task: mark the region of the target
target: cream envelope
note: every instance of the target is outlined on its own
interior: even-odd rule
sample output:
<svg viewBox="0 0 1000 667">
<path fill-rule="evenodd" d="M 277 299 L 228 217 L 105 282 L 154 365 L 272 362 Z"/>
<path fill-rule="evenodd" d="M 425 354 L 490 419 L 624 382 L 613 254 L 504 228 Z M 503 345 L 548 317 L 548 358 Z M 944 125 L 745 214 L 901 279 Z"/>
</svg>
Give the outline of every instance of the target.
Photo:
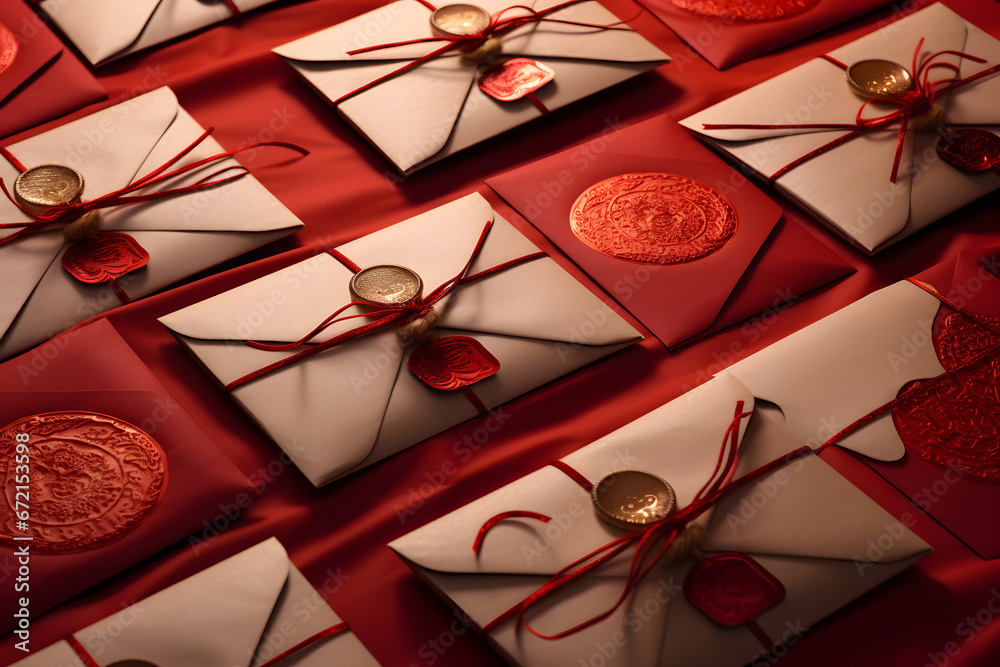
<svg viewBox="0 0 1000 667">
<path fill-rule="evenodd" d="M 415 346 L 401 346 L 394 326 L 351 341 L 237 387 L 231 395 L 317 487 L 368 465 L 478 414 L 476 408 L 461 392 L 432 389 L 410 372 L 404 363 Z M 520 264 L 460 287 L 435 307 L 443 318 L 435 336 L 464 335 L 477 339 L 500 361 L 500 372 L 471 386 L 486 408 L 493 408 L 540 385 L 641 339 L 641 335 L 547 256 Z M 242 341 L 295 342 L 350 300 L 347 284 L 354 273 L 325 253 L 159 319 L 166 325 L 220 383 L 224 385 L 294 353 L 264 351 L 245 346 Z M 425 295 L 457 274 L 469 260 L 488 220 L 495 222 L 467 276 L 538 251 L 535 246 L 495 213 L 481 195 L 473 194 L 337 248 L 360 267 L 394 263 L 414 270 L 423 280 Z M 320 342 L 365 323 L 357 319 L 335 325 L 309 341 Z"/>
<path fill-rule="evenodd" d="M 416 0 L 402 0 L 274 49 L 402 172 L 407 173 L 543 115 L 531 101 L 500 102 L 482 92 L 477 85 L 479 74 L 494 61 L 471 65 L 454 50 L 376 85 L 372 84 L 441 46 L 442 42 L 412 44 L 348 56 L 350 50 L 431 37 L 429 7 Z M 548 110 L 556 109 L 670 61 L 669 57 L 633 30 L 606 30 L 549 22 L 525 24 L 503 37 L 503 56 L 524 56 L 539 59 L 555 71 L 555 80 L 535 93 Z M 552 13 L 550 18 L 602 26 L 618 23 L 620 19 L 596 2 L 587 2 Z M 560 0 L 482 0 L 476 4 L 493 13 L 515 6 L 522 8 L 505 16 L 524 15 L 524 7 L 540 10 L 560 4 Z M 368 85 L 372 86 L 341 102 L 342 98 Z"/>
<path fill-rule="evenodd" d="M 775 186 L 870 255 L 1000 187 L 1000 176 L 992 172 L 963 172 L 947 164 L 934 152 L 938 134 L 932 130 L 907 132 L 896 183 L 889 182 L 899 134 L 899 123 L 855 137 L 777 177 Z M 816 58 L 681 121 L 702 138 L 746 164 L 766 178 L 801 157 L 848 132 L 844 130 L 818 130 L 814 128 L 750 129 L 705 129 L 704 124 L 853 124 L 864 100 L 849 89 L 843 69 L 824 59 Z M 889 60 L 910 67 L 919 42 L 925 40 L 920 52 L 927 55 L 947 50 L 964 52 L 987 60 L 986 65 L 948 55 L 935 60 L 958 64 L 963 78 L 1000 63 L 1000 42 L 939 2 L 833 51 L 829 55 L 848 65 L 867 59 Z M 1000 78 L 995 74 L 960 87 L 937 100 L 945 109 L 945 125 L 976 127 L 1000 134 Z M 865 112 L 865 118 L 897 109 L 883 105 Z M 932 80 L 950 77 L 948 70 L 937 68 L 931 72 Z"/>
<path fill-rule="evenodd" d="M 100 666 L 128 659 L 139 659 L 166 666 L 181 665 L 188 667 L 256 667 L 322 631 L 342 623 L 339 618 L 292 563 L 278 540 L 272 537 L 73 634 L 76 639 Z M 299 667 L 318 667 L 331 665 L 377 667 L 378 663 L 348 629 L 304 649 L 279 663 Z M 67 641 L 60 641 L 14 664 L 18 667 L 85 667 Z"/>
<path fill-rule="evenodd" d="M 749 554 L 785 586 L 785 598 L 756 618 L 757 623 L 773 641 L 788 641 L 824 617 L 930 553 L 930 547 L 810 452 L 804 454 L 724 498 L 713 510 L 702 546 L 706 553 L 734 551 Z M 531 594 L 562 568 L 626 533 L 602 521 L 590 506 L 590 494 L 560 470 L 547 466 L 389 544 L 434 588 L 481 628 Z M 688 601 L 680 589 L 693 560 L 670 566 L 659 564 L 625 603 L 607 618 L 581 632 L 556 640 L 539 639 L 508 619 L 487 637 L 511 663 L 526 665 L 606 664 L 632 667 L 666 665 L 743 666 L 763 649 L 746 627 L 723 627 L 710 620 Z M 753 408 L 753 394 L 731 376 L 721 376 L 561 460 L 593 482 L 618 469 L 638 469 L 660 475 L 673 486 L 679 507 L 685 507 L 712 475 L 724 437 L 739 400 L 747 412 Z M 610 608 L 621 593 L 632 552 L 630 548 L 610 564 L 559 590 L 552 601 L 528 611 L 527 619 L 535 630 L 549 634 L 567 629 Z M 742 425 L 737 478 L 795 448 L 789 436 L 765 415 L 756 413 Z M 471 546 L 484 522 L 498 513 L 518 510 L 539 512 L 553 518 L 547 525 L 527 518 L 502 521 L 488 532 L 477 557 Z M 879 536 L 892 534 L 891 544 Z M 885 549 L 873 550 L 871 540 Z M 599 652 L 605 661 L 592 660 Z"/>
<path fill-rule="evenodd" d="M 59 28 L 93 65 L 100 65 L 230 18 L 235 15 L 223 0 L 42 0 L 39 5 Z M 230 0 L 243 13 L 271 3 L 276 0 Z"/>
<path fill-rule="evenodd" d="M 139 298 L 172 283 L 296 231 L 303 224 L 250 174 L 227 184 L 142 204 L 102 210 L 100 230 L 126 232 L 151 254 L 150 264 L 123 277 L 117 282 L 131 299 Z M 180 105 L 170 88 L 161 88 L 8 147 L 9 151 L 27 167 L 48 163 L 63 164 L 77 169 L 84 176 L 84 201 L 120 189 L 164 164 L 205 132 Z M 117 306 L 122 303 L 105 284 L 84 284 L 70 275 L 58 261 L 68 248 L 61 229 L 24 237 L 0 247 L 0 281 L 5 286 L 0 301 L 0 358 L 6 357 L 95 314 Z M 191 184 L 224 167 L 240 166 L 230 158 L 153 186 L 157 191 Z M 177 164 L 181 166 L 225 151 L 210 136 Z M 31 220 L 4 197 L 0 197 L 0 222 L 9 223 Z M 15 167 L 0 157 L 0 176 L 9 188 L 19 174 Z M 18 230 L 0 230 L 2 237 Z"/>
</svg>

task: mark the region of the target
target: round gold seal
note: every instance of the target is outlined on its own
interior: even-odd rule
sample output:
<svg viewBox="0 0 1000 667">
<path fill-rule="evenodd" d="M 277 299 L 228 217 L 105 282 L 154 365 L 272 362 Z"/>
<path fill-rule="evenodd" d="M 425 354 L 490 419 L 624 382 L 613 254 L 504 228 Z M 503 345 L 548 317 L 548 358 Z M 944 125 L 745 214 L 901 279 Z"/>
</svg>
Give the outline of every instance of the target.
<svg viewBox="0 0 1000 667">
<path fill-rule="evenodd" d="M 864 97 L 869 98 L 895 99 L 903 96 L 913 88 L 913 79 L 907 69 L 901 65 L 887 60 L 872 59 L 859 61 L 848 68 L 846 74 L 848 83 L 855 92 Z"/>
<path fill-rule="evenodd" d="M 491 19 L 489 12 L 479 6 L 463 3 L 446 5 L 436 10 L 431 14 L 430 21 L 432 30 L 435 34 L 447 36 L 461 36 L 477 34 L 489 27 Z"/>
<path fill-rule="evenodd" d="M 592 488 L 592 500 L 598 515 L 615 526 L 632 530 L 637 530 L 668 517 L 675 508 L 675 497 L 673 489 L 665 480 L 653 474 L 641 471 L 625 470 L 609 474 L 602 479 Z"/>
<path fill-rule="evenodd" d="M 408 268 L 396 265 L 377 265 L 363 269 L 352 277 L 349 286 L 352 299 L 383 307 L 398 307 L 407 305 L 422 297 L 422 281 L 416 273 Z"/>
<path fill-rule="evenodd" d="M 55 164 L 43 164 L 31 168 L 19 175 L 14 184 L 14 195 L 19 205 L 35 213 L 43 213 L 51 207 L 69 205 L 79 201 L 83 191 L 84 183 L 82 175 L 76 170 L 67 166 Z"/>
</svg>

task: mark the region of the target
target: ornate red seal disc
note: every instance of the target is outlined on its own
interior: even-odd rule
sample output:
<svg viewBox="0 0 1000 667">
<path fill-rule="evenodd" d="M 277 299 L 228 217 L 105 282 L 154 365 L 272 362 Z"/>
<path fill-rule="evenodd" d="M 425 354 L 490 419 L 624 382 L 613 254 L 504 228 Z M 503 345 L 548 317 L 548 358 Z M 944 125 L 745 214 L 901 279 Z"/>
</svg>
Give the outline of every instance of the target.
<svg viewBox="0 0 1000 667">
<path fill-rule="evenodd" d="M 725 626 L 738 626 L 753 621 L 757 616 L 782 600 L 786 594 L 782 583 L 749 555 L 737 552 L 725 552 L 699 562 L 692 567 L 684 581 L 684 592 L 690 602 L 716 623 Z"/>
<path fill-rule="evenodd" d="M 997 168 L 1000 164 L 1000 136 L 988 131 L 975 128 L 953 128 L 938 138 L 936 146 L 937 153 L 945 162 L 959 169 L 967 171 L 982 171 Z"/>
<path fill-rule="evenodd" d="M 463 336 L 450 336 L 425 343 L 412 352 L 407 364 L 409 369 L 426 384 L 436 389 L 443 390 L 459 389 L 474 384 L 491 376 L 499 371 L 500 363 L 478 340 Z"/>
<path fill-rule="evenodd" d="M 20 543 L 13 537 L 30 536 L 33 552 L 61 553 L 92 549 L 121 538 L 139 526 L 151 515 L 163 497 L 168 481 L 166 454 L 150 436 L 133 425 L 115 418 L 90 412 L 63 412 L 33 415 L 15 421 L 0 429 L 0 482 L 5 496 L 0 506 L 0 544 L 14 546 Z M 19 433 L 21 445 L 27 436 L 28 456 L 16 455 Z M 27 505 L 29 520 L 23 523 L 17 516 Z"/>
<path fill-rule="evenodd" d="M 897 433 L 910 452 L 937 465 L 954 466 L 985 481 L 1000 482 L 1000 346 L 1000 337 L 985 327 L 970 321 L 957 312 L 946 316 L 934 337 L 935 348 L 942 365 L 948 371 L 992 354 L 990 361 L 957 371 L 945 380 L 917 381 L 903 388 L 917 387 L 913 394 L 893 408 L 892 414 Z M 993 326 L 1000 329 L 1000 319 L 987 318 Z"/>
<path fill-rule="evenodd" d="M 635 262 L 665 264 L 690 262 L 707 256 L 724 247 L 735 235 L 738 225 L 735 210 L 719 192 L 695 180 L 679 175 L 655 173 L 635 173 L 622 175 L 599 182 L 582 193 L 572 207 L 570 218 L 571 229 L 580 240 L 603 254 Z"/>
<path fill-rule="evenodd" d="M 105 232 L 92 239 L 85 240 L 70 247 L 63 256 L 61 262 L 64 268 L 78 280 L 90 284 L 101 283 L 121 277 L 148 264 L 150 257 L 149 253 L 143 248 L 130 235 L 114 232 Z"/>
<path fill-rule="evenodd" d="M 500 101 L 512 101 L 520 99 L 536 91 L 554 79 L 556 74 L 552 69 L 537 61 L 528 58 L 518 57 L 493 66 L 484 71 L 479 80 L 479 87 L 483 92 Z"/>
<path fill-rule="evenodd" d="M 14 34 L 4 24 L 0 23 L 0 73 L 6 70 L 14 61 L 18 53 L 19 48 L 17 40 Z"/>
<path fill-rule="evenodd" d="M 673 4 L 681 8 L 703 16 L 718 17 L 750 21 L 758 21 L 778 19 L 793 16 L 806 11 L 819 4 L 820 0 L 671 0 Z"/>
</svg>

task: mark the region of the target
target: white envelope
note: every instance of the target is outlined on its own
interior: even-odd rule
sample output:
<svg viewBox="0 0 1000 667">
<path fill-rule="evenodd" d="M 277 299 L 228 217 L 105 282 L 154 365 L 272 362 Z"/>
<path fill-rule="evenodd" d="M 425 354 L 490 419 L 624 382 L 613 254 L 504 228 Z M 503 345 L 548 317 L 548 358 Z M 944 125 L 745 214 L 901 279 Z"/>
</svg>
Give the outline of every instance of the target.
<svg viewBox="0 0 1000 667">
<path fill-rule="evenodd" d="M 778 417 L 797 445 L 819 446 L 848 426 L 880 406 L 892 401 L 906 384 L 914 380 L 934 377 L 944 372 L 933 344 L 929 344 L 931 327 L 941 305 L 938 299 L 908 281 L 901 281 L 875 292 L 736 363 L 725 371 L 747 385 L 757 398 L 775 404 L 781 413 Z M 893 423 L 891 413 L 886 413 L 850 435 L 839 440 L 838 445 L 879 461 L 896 461 L 904 456 L 905 448 Z"/>
<path fill-rule="evenodd" d="M 543 115 L 531 101 L 500 102 L 482 92 L 477 84 L 480 73 L 494 61 L 470 65 L 455 50 L 371 87 L 340 103 L 336 101 L 444 45 L 438 41 L 348 55 L 349 50 L 430 37 L 430 9 L 416 0 L 400 0 L 363 15 L 274 49 L 298 72 L 403 173 L 407 173 Z M 670 61 L 670 57 L 632 30 L 605 30 L 547 22 L 527 24 L 503 37 L 503 56 L 524 56 L 539 59 L 555 71 L 555 80 L 535 93 L 549 111 L 556 109 Z M 587 2 L 550 14 L 551 18 L 604 26 L 621 21 L 597 2 Z M 518 5 L 539 10 L 559 4 L 561 0 L 484 0 L 474 3 L 493 13 Z M 525 13 L 521 11 L 503 15 L 514 16 Z"/>
<path fill-rule="evenodd" d="M 889 182 L 899 134 L 899 123 L 855 137 L 779 176 L 774 187 L 798 201 L 804 208 L 870 255 L 1000 187 L 1000 175 L 992 172 L 964 172 L 948 165 L 934 152 L 938 135 L 934 130 L 908 131 L 896 183 Z M 846 130 L 789 129 L 705 129 L 702 124 L 854 124 L 863 100 L 848 87 L 843 69 L 824 59 L 816 58 L 681 121 L 687 127 L 719 149 L 744 162 L 765 178 L 825 143 L 847 134 Z M 959 64 L 961 78 L 1000 63 L 1000 42 L 939 2 L 829 53 L 847 65 L 866 59 L 885 59 L 910 67 L 918 41 L 924 38 L 923 55 L 952 49 L 985 58 L 986 65 L 948 55 L 937 60 Z M 945 109 L 945 125 L 975 127 L 1000 134 L 1000 78 L 995 74 L 969 84 L 937 99 Z M 892 111 L 897 107 L 871 104 L 865 118 Z M 931 80 L 950 77 L 948 70 L 934 69 Z"/>
<path fill-rule="evenodd" d="M 790 641 L 827 615 L 929 554 L 931 548 L 813 454 L 807 453 L 723 499 L 712 512 L 702 546 L 706 554 L 735 551 L 749 554 L 784 585 L 784 599 L 757 617 L 757 623 L 773 641 Z M 534 472 L 389 544 L 424 579 L 481 628 L 545 584 L 555 572 L 626 533 L 599 519 L 586 490 L 551 465 Z M 508 619 L 487 638 L 511 663 L 522 665 L 695 666 L 740 667 L 762 652 L 761 644 L 747 628 L 718 626 L 690 603 L 680 589 L 692 560 L 671 566 L 659 564 L 614 614 L 581 632 L 556 640 L 540 639 Z M 637 469 L 660 475 L 673 486 L 679 507 L 685 507 L 711 476 L 738 400 L 752 411 L 753 394 L 732 377 L 722 376 L 562 459 L 593 483 L 614 470 Z M 609 564 L 559 590 L 552 601 L 528 611 L 527 619 L 534 629 L 547 634 L 565 630 L 610 608 L 621 593 L 633 550 L 628 549 Z M 742 427 L 737 478 L 789 450 L 790 436 L 764 415 L 755 413 Z M 477 557 L 471 547 L 482 524 L 497 513 L 526 509 L 553 517 L 548 525 L 528 518 L 502 521 L 488 532 Z M 885 548 L 872 550 L 870 540 Z M 893 540 L 878 539 L 888 532 Z"/>
<path fill-rule="evenodd" d="M 222 0 L 42 0 L 39 5 L 59 28 L 93 65 L 100 65 L 225 20 L 235 15 Z M 271 3 L 276 0 L 232 0 L 233 4 L 243 13 Z"/>
<path fill-rule="evenodd" d="M 317 487 L 359 469 L 477 415 L 477 410 L 461 391 L 441 391 L 425 385 L 404 364 L 415 345 L 401 346 L 394 326 L 345 343 L 238 387 L 230 394 Z M 520 264 L 456 289 L 435 307 L 443 318 L 435 336 L 464 335 L 477 339 L 500 361 L 500 372 L 471 386 L 485 406 L 491 409 L 538 386 L 641 339 L 641 335 L 547 256 Z M 353 273 L 331 256 L 324 253 L 160 319 L 223 386 L 295 352 L 262 351 L 245 346 L 242 341 L 295 342 L 349 301 L 348 283 Z M 482 196 L 475 193 L 337 248 L 361 267 L 392 263 L 413 269 L 423 280 L 425 295 L 456 275 L 469 260 L 488 220 L 495 222 L 467 276 L 539 250 L 494 211 Z M 366 322 L 356 318 L 331 327 L 309 342 L 322 342 Z"/>
<path fill-rule="evenodd" d="M 303 224 L 249 173 L 227 184 L 151 202 L 101 210 L 101 230 L 126 232 L 151 254 L 150 264 L 117 280 L 132 300 L 296 231 Z M 66 164 L 80 171 L 85 181 L 83 199 L 90 200 L 121 188 L 164 164 L 199 137 L 205 131 L 180 105 L 171 89 L 161 88 L 7 147 L 27 167 L 48 163 Z M 0 247 L 0 281 L 4 286 L 0 301 L 0 359 L 47 338 L 80 321 L 122 304 L 107 285 L 80 283 L 61 266 L 60 259 L 69 247 L 60 229 L 26 236 Z M 227 159 L 139 191 L 162 190 L 191 184 L 225 167 L 240 166 L 234 159 Z M 177 164 L 184 165 L 225 151 L 211 136 Z M 5 198 L 0 196 L 0 222 L 9 223 L 32 220 Z M 14 166 L 0 158 L 0 176 L 10 189 L 18 174 Z M 0 230 L 0 237 L 15 233 L 17 229 Z"/>
<path fill-rule="evenodd" d="M 272 537 L 73 634 L 76 639 L 100 666 L 127 659 L 139 659 L 170 667 L 256 667 L 322 631 L 342 622 L 291 561 L 279 541 Z M 322 640 L 279 663 L 299 667 L 377 667 L 378 663 L 349 630 Z M 67 641 L 60 641 L 18 662 L 11 667 L 85 667 Z"/>
</svg>

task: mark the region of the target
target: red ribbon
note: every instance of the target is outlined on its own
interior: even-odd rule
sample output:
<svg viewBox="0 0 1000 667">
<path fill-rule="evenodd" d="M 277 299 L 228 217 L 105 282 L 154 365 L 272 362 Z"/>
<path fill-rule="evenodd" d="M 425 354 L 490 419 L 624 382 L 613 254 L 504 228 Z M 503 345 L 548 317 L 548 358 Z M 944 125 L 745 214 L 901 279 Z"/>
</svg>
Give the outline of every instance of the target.
<svg viewBox="0 0 1000 667">
<path fill-rule="evenodd" d="M 350 630 L 347 623 L 342 622 L 325 629 L 311 636 L 263 664 L 259 667 L 270 667 L 299 651 L 308 647 L 325 638 L 337 635 Z M 71 634 L 66 641 L 86 667 L 101 667 L 80 642 Z"/>
<path fill-rule="evenodd" d="M 52 207 L 42 214 L 35 214 L 18 204 L 7 188 L 6 184 L 0 178 L 0 190 L 20 211 L 36 219 L 32 222 L 10 223 L 0 223 L 0 229 L 17 228 L 21 230 L 0 240 L 0 246 L 14 241 L 26 235 L 46 231 L 53 225 L 65 225 L 91 211 L 120 206 L 133 205 L 205 189 L 230 182 L 246 175 L 248 170 L 240 165 L 226 167 L 211 174 L 191 185 L 138 195 L 130 195 L 139 190 L 233 156 L 244 151 L 266 146 L 273 146 L 291 149 L 303 155 L 308 155 L 309 151 L 293 144 L 284 142 L 263 142 L 208 157 L 166 172 L 204 141 L 215 129 L 210 127 L 201 136 L 175 156 L 159 167 L 125 187 L 89 201 Z M 0 153 L 22 172 L 27 170 L 7 149 L 0 148 Z M 241 173 L 210 181 L 230 170 L 237 170 Z"/>
<path fill-rule="evenodd" d="M 451 51 L 458 50 L 466 53 L 474 51 L 484 45 L 492 38 L 499 37 L 530 23 L 547 22 L 606 30 L 615 30 L 630 29 L 617 27 L 627 23 L 622 21 L 604 25 L 548 18 L 550 14 L 574 5 L 593 0 L 569 0 L 540 11 L 524 5 L 515 5 L 499 11 L 492 15 L 488 26 L 478 33 L 466 35 L 452 35 L 428 37 L 376 45 L 348 51 L 348 56 L 415 44 L 445 42 L 442 46 L 421 57 L 411 61 L 400 68 L 374 80 L 334 100 L 332 104 L 337 104 L 387 80 L 421 65 Z M 507 13 L 520 9 L 529 13 L 523 15 L 504 17 Z M 436 7 L 424 0 L 417 0 L 433 11 Z"/>
<path fill-rule="evenodd" d="M 896 182 L 909 120 L 926 113 L 931 109 L 937 97 L 999 71 L 1000 65 L 996 65 L 962 79 L 956 78 L 960 70 L 956 64 L 934 61 L 941 56 L 952 55 L 978 63 L 986 63 L 985 59 L 958 51 L 950 50 L 939 51 L 923 58 L 918 57 L 925 39 L 921 38 L 914 52 L 912 67 L 914 74 L 915 88 L 898 99 L 880 98 L 866 100 L 859 109 L 854 124 L 703 124 L 703 128 L 709 130 L 740 129 L 842 129 L 850 132 L 819 147 L 794 160 L 771 175 L 768 180 L 772 183 L 788 171 L 817 156 L 822 154 L 863 133 L 898 122 L 900 126 L 896 150 L 890 176 L 890 182 Z M 872 102 L 896 106 L 896 110 L 876 117 L 864 118 L 863 113 Z M 930 82 L 930 71 L 936 68 L 944 68 L 954 71 L 955 77 Z M 829 56 L 821 57 L 845 69 L 845 64 Z"/>
<path fill-rule="evenodd" d="M 440 301 L 458 287 L 519 264 L 546 256 L 545 252 L 537 252 L 508 261 L 470 276 L 466 274 L 482 248 L 493 224 L 492 220 L 487 222 L 469 259 L 458 274 L 443 283 L 425 297 L 403 306 L 387 307 L 352 315 L 341 315 L 350 308 L 357 306 L 371 306 L 367 302 L 352 301 L 337 310 L 306 335 L 293 343 L 281 344 L 271 344 L 255 341 L 245 341 L 245 345 L 259 350 L 281 352 L 290 351 L 301 346 L 334 324 L 355 318 L 366 318 L 373 321 L 310 347 L 235 380 L 226 385 L 226 390 L 230 391 L 244 384 L 276 370 L 301 361 L 341 343 L 358 338 L 389 326 L 397 326 L 426 314 Z M 360 270 L 355 263 L 345 259 L 346 265 L 356 273 Z M 337 258 L 344 256 L 337 251 L 330 251 Z"/>
<path fill-rule="evenodd" d="M 487 634 L 512 618 L 538 637 L 550 640 L 559 639 L 574 634 L 602 621 L 614 613 L 650 572 L 687 525 L 728 495 L 791 461 L 808 453 L 809 449 L 804 447 L 771 462 L 734 481 L 732 480 L 738 459 L 739 426 L 750 414 L 743 411 L 744 404 L 741 400 L 736 406 L 735 415 L 725 433 L 716 466 L 712 474 L 690 504 L 670 516 L 643 529 L 619 538 L 597 549 L 560 570 L 546 584 L 482 628 Z M 552 635 L 546 635 L 534 629 L 526 622 L 524 617 L 529 608 L 557 590 L 594 570 L 633 546 L 635 550 L 622 594 L 612 607 L 571 628 Z M 485 533 L 497 523 L 496 516 L 485 523 L 477 536 L 475 546 L 481 546 Z"/>
<path fill-rule="evenodd" d="M 913 393 L 919 390 L 926 390 L 928 383 L 939 384 L 963 371 L 981 366 L 1000 356 L 1000 345 L 985 350 L 979 355 L 932 378 L 920 382 L 900 393 L 892 400 L 880 406 L 849 425 L 833 436 L 817 448 L 818 452 L 846 437 L 909 399 Z M 943 304 L 961 315 L 968 320 L 991 331 L 1000 337 L 1000 330 L 994 326 L 985 318 L 963 308 L 932 288 L 908 277 L 908 281 L 938 299 Z"/>
</svg>

